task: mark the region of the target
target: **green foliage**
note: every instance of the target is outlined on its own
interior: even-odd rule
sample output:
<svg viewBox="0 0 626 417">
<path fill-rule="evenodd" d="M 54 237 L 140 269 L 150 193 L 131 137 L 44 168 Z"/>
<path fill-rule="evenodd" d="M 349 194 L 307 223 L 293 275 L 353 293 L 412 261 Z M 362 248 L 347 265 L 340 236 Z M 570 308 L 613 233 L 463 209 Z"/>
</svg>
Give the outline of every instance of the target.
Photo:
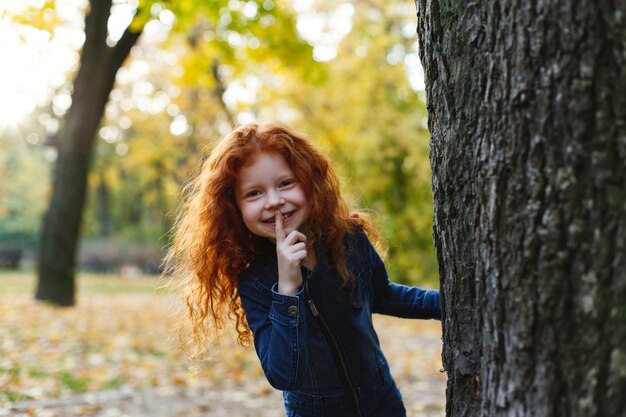
<svg viewBox="0 0 626 417">
<path fill-rule="evenodd" d="M 116 376 L 116 377 L 110 379 L 103 384 L 102 387 L 105 390 L 114 390 L 119 389 L 127 382 L 126 379 L 120 376 Z"/>
<path fill-rule="evenodd" d="M 41 181 L 49 177 L 50 171 L 48 165 L 44 159 L 41 150 L 17 140 L 5 138 L 0 138 L 0 175 L 2 179 L 0 183 L 0 233 L 0 247 L 35 248 L 42 216 L 45 209 L 45 199 L 48 192 L 48 183 Z"/>
<path fill-rule="evenodd" d="M 18 392 L 11 391 L 7 391 L 0 394 L 0 399 L 4 399 L 2 397 L 9 403 L 13 403 L 23 401 L 27 401 L 33 399 L 33 397 L 29 395 Z"/>
<path fill-rule="evenodd" d="M 18 378 L 22 372 L 20 367 L 18 366 L 11 366 L 9 367 L 0 367 L 0 375 L 4 374 L 11 378 Z"/>
<path fill-rule="evenodd" d="M 72 373 L 67 371 L 59 372 L 59 379 L 62 385 L 69 390 L 74 393 L 83 393 L 87 391 L 89 387 L 89 380 L 86 378 L 82 378 L 77 376 Z"/>
</svg>

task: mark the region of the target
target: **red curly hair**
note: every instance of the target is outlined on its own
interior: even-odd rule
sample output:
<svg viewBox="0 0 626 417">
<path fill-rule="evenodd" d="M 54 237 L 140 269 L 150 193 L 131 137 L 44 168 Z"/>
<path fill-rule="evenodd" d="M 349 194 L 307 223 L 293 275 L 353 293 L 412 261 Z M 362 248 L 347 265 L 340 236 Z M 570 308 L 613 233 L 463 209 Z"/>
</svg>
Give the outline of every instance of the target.
<svg viewBox="0 0 626 417">
<path fill-rule="evenodd" d="M 235 200 L 235 189 L 239 170 L 259 152 L 275 153 L 283 157 L 304 189 L 311 206 L 307 239 L 315 247 L 328 247 L 334 265 L 338 270 L 341 287 L 350 284 L 353 278 L 348 266 L 343 242 L 346 235 L 363 229 L 377 246 L 381 246 L 380 236 L 371 218 L 365 213 L 352 210 L 340 193 L 340 181 L 328 159 L 308 137 L 276 122 L 241 125 L 220 141 L 202 166 L 200 173 L 183 191 L 184 198 L 173 232 L 173 241 L 165 259 L 174 278 L 186 277 L 188 286 L 186 301 L 192 326 L 192 338 L 200 347 L 208 336 L 207 329 L 212 326 L 217 335 L 227 317 L 234 321 L 239 343 L 244 345 L 250 342 L 251 333 L 246 321 L 237 291 L 239 277 L 257 253 L 255 243 L 259 241 L 247 230 Z"/>
</svg>

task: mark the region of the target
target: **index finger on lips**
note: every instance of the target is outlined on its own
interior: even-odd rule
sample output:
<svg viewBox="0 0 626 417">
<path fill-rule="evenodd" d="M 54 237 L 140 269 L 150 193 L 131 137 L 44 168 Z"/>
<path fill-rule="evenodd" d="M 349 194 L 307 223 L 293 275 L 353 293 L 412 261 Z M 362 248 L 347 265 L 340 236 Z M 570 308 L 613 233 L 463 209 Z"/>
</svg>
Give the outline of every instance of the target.
<svg viewBox="0 0 626 417">
<path fill-rule="evenodd" d="M 282 215 L 279 210 L 275 210 L 275 232 L 276 242 L 279 243 L 283 242 L 285 239 L 285 235 L 283 225 L 283 220 Z"/>
</svg>

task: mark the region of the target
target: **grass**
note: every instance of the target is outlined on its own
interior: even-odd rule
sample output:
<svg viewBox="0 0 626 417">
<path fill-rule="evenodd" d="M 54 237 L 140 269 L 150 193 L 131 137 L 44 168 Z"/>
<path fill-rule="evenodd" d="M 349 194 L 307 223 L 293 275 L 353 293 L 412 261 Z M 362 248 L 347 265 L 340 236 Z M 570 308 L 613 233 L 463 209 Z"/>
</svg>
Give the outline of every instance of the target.
<svg viewBox="0 0 626 417">
<path fill-rule="evenodd" d="M 89 296 L 113 294 L 155 294 L 162 291 L 162 281 L 158 278 L 150 276 L 127 278 L 111 274 L 81 273 L 76 280 L 78 299 L 83 295 Z M 17 295 L 21 296 L 34 294 L 36 287 L 36 277 L 34 272 L 30 271 L 26 271 L 0 270 L 0 285 L 3 293 Z"/>
</svg>

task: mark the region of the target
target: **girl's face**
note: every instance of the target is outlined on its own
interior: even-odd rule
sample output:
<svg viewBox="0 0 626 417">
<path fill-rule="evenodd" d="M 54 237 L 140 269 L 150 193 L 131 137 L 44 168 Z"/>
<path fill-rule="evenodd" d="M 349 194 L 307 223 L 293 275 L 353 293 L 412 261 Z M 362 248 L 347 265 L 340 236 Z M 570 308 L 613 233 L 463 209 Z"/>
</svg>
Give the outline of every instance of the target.
<svg viewBox="0 0 626 417">
<path fill-rule="evenodd" d="M 303 231 L 311 212 L 311 208 L 302 186 L 283 157 L 276 153 L 260 152 L 253 157 L 250 162 L 240 169 L 236 186 L 236 201 L 242 215 L 244 223 L 250 232 L 258 236 L 275 239 L 275 214 L 278 209 L 282 213 L 285 235 L 294 230 Z"/>
</svg>

